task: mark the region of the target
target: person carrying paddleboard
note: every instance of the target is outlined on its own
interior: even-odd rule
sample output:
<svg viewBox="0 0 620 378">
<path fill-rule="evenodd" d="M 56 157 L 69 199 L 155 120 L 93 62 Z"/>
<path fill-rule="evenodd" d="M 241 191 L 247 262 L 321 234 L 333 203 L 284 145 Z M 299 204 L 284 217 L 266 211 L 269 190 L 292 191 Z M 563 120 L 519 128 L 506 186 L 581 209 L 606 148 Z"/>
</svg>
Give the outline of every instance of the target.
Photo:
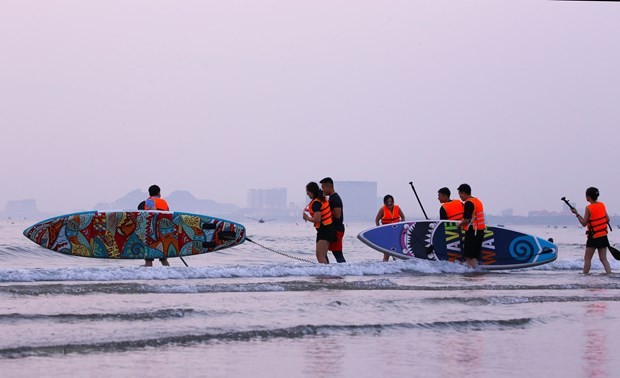
<svg viewBox="0 0 620 378">
<path fill-rule="evenodd" d="M 472 196 L 470 184 L 461 184 L 458 188 L 458 194 L 464 205 L 464 213 L 460 225 L 464 233 L 462 252 L 466 262 L 471 268 L 475 268 L 481 255 L 482 244 L 484 237 L 484 232 L 486 228 L 483 203 L 479 199 Z"/>
<path fill-rule="evenodd" d="M 342 244 L 345 228 L 343 221 L 343 203 L 341 198 L 338 193 L 335 192 L 333 180 L 329 176 L 320 181 L 322 192 L 329 197 L 329 203 L 332 214 L 333 223 L 336 230 L 336 241 L 330 243 L 328 250 L 332 252 L 338 263 L 345 263 L 346 261 L 343 255 L 343 248 Z"/>
<path fill-rule="evenodd" d="M 589 187 L 586 191 L 586 199 L 590 204 L 586 206 L 585 213 L 583 218 L 574 207 L 570 209 L 577 217 L 582 226 L 587 226 L 587 239 L 584 260 L 583 274 L 589 274 L 591 263 L 595 250 L 598 251 L 599 258 L 607 274 L 611 274 L 611 269 L 606 254 L 609 246 L 608 233 L 608 225 L 610 221 L 605 205 L 601 202 L 598 202 L 599 192 L 597 188 L 593 187 Z"/>
<path fill-rule="evenodd" d="M 440 209 L 440 220 L 448 220 L 461 221 L 463 217 L 464 209 L 463 203 L 459 200 L 455 199 L 451 201 L 451 192 L 446 186 L 438 190 L 438 199 L 441 204 Z"/>
<path fill-rule="evenodd" d="M 148 188 L 149 193 L 149 197 L 144 201 L 144 210 L 150 210 L 169 211 L 169 207 L 167 202 L 161 198 L 161 188 L 157 185 L 153 185 Z M 145 259 L 145 267 L 152 267 L 153 259 Z M 163 266 L 169 266 L 168 258 L 161 258 L 160 261 Z M 142 202 L 139 206 L 140 209 Z"/>
<path fill-rule="evenodd" d="M 333 221 L 331 209 L 328 201 L 316 182 L 311 182 L 306 185 L 306 192 L 311 201 L 304 211 L 302 216 L 305 221 L 313 222 L 317 232 L 316 243 L 316 255 L 318 263 L 328 264 L 327 253 L 330 243 L 337 240 L 335 227 Z"/>
<path fill-rule="evenodd" d="M 392 195 L 388 194 L 383 199 L 384 206 L 380 208 L 376 216 L 375 221 L 376 226 L 390 224 L 405 221 L 405 216 L 399 206 L 394 204 L 394 199 Z M 390 255 L 384 252 L 383 262 L 389 261 Z"/>
</svg>

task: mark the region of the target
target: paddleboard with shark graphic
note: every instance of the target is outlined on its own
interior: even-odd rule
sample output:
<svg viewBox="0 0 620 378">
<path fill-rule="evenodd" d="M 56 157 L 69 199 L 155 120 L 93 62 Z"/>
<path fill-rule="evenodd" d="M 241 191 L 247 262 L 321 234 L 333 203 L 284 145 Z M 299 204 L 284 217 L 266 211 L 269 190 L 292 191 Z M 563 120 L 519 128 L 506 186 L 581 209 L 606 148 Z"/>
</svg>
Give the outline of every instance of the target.
<svg viewBox="0 0 620 378">
<path fill-rule="evenodd" d="M 456 262 L 464 260 L 461 248 L 463 235 L 459 223 L 453 221 L 425 220 L 419 221 L 403 222 L 375 227 L 361 232 L 357 238 L 372 248 L 400 259 L 409 259 L 416 258 Z M 501 227 L 495 227 L 491 226 L 484 230 L 484 237 L 481 256 L 479 262 L 484 268 L 495 270 L 525 268 L 549 263 L 557 259 L 558 253 L 558 247 L 550 241 L 539 237 Z"/>
</svg>

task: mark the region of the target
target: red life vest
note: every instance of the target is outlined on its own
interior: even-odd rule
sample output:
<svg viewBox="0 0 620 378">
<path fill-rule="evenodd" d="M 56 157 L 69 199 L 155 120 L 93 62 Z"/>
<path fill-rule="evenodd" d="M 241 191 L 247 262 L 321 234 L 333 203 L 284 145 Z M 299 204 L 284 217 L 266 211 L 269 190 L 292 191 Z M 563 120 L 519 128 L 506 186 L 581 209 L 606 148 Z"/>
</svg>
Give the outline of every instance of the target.
<svg viewBox="0 0 620 378">
<path fill-rule="evenodd" d="M 471 197 L 464 202 L 471 202 L 474 206 L 474 211 L 472 216 L 471 225 L 473 224 L 474 230 L 482 230 L 486 229 L 484 210 L 482 202 L 477 198 Z M 468 229 L 470 224 L 465 224 L 463 228 L 466 232 Z"/>
<path fill-rule="evenodd" d="M 602 202 L 597 202 L 587 206 L 590 214 L 588 224 L 587 226 L 588 232 L 591 238 L 598 238 L 604 236 L 608 234 L 607 219 L 607 214 L 605 206 Z"/>
<path fill-rule="evenodd" d="M 455 199 L 445 203 L 441 205 L 446 212 L 447 220 L 460 220 L 463 218 L 464 208 L 464 204 L 459 200 Z"/>
<path fill-rule="evenodd" d="M 146 209 L 145 207 L 145 210 L 152 210 L 169 211 L 169 207 L 166 201 L 160 198 L 156 197 L 150 197 L 146 200 L 148 201 L 150 199 L 154 201 L 155 205 L 155 209 Z"/>
<path fill-rule="evenodd" d="M 322 223 L 325 226 L 332 224 L 332 215 L 328 200 L 321 201 L 318 199 L 313 199 L 308 206 L 308 210 L 312 218 L 314 215 L 314 211 L 311 209 L 315 201 L 321 203 L 321 222 L 317 223 L 313 223 L 315 228 L 319 228 Z"/>
<path fill-rule="evenodd" d="M 388 207 L 384 205 L 383 208 L 383 213 L 384 211 L 383 217 L 381 220 L 382 225 L 396 223 L 400 221 L 401 220 L 400 215 L 400 210 L 398 205 L 394 205 L 392 211 L 390 211 Z"/>
</svg>

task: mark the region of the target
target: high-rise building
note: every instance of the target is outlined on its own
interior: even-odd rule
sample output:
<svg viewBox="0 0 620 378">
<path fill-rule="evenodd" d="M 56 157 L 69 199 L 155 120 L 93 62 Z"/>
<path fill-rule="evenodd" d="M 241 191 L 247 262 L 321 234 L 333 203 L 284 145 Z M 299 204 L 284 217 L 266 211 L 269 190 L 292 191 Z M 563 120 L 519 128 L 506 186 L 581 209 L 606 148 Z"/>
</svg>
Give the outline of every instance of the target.
<svg viewBox="0 0 620 378">
<path fill-rule="evenodd" d="M 247 207 L 253 209 L 287 209 L 287 188 L 275 188 L 273 189 L 252 189 L 248 190 Z"/>
<path fill-rule="evenodd" d="M 348 220 L 366 220 L 372 223 L 378 210 L 377 203 L 377 182 L 363 181 L 334 181 L 334 190 L 341 196 L 344 208 L 343 210 L 345 222 Z"/>
</svg>

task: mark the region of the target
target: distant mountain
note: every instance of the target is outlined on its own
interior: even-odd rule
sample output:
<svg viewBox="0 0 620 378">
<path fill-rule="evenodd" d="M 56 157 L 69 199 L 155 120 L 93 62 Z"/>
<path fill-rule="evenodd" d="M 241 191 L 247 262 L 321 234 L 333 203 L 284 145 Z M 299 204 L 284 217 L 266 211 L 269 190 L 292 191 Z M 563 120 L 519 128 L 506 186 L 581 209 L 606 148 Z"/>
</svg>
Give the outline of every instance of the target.
<svg viewBox="0 0 620 378">
<path fill-rule="evenodd" d="M 173 211 L 178 211 L 205 214 L 206 215 L 224 215 L 232 213 L 238 210 L 238 206 L 231 204 L 223 204 L 207 199 L 196 199 L 189 191 L 175 191 L 164 197 Z M 137 189 L 111 203 L 97 203 L 94 208 L 98 210 L 114 210 L 119 209 L 128 210 L 137 209 L 137 205 L 148 197 L 147 193 Z"/>
<path fill-rule="evenodd" d="M 7 202 L 4 212 L 0 212 L 0 217 L 5 218 L 15 218 L 13 219 L 23 218 L 34 219 L 48 217 L 51 215 L 49 214 L 40 212 L 37 207 L 36 200 L 32 199 L 28 199 L 24 200 L 11 200 Z"/>
</svg>

